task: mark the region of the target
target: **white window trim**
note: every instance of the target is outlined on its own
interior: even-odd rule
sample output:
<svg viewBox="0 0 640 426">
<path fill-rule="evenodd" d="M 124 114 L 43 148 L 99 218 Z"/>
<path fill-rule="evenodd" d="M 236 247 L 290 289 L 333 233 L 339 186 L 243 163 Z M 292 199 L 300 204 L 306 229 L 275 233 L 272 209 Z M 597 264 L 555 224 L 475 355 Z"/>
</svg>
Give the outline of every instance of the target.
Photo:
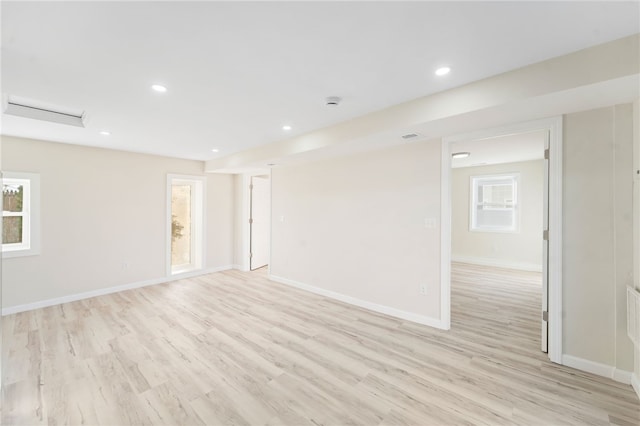
<svg viewBox="0 0 640 426">
<path fill-rule="evenodd" d="M 23 208 L 24 212 L 23 217 L 23 227 L 26 225 L 23 236 L 23 243 L 7 244 L 2 245 L 2 259 L 28 256 L 39 255 L 41 247 L 40 244 L 40 175 L 35 173 L 13 172 L 3 172 L 2 177 L 3 181 L 12 179 L 29 181 L 24 194 Z M 3 213 L 3 216 L 22 216 L 19 214 Z"/>
<path fill-rule="evenodd" d="M 521 214 L 520 201 L 520 173 L 516 172 L 506 173 L 487 175 L 478 175 L 470 177 L 470 191 L 469 214 L 469 231 L 474 232 L 505 233 L 520 233 Z M 478 203 L 477 198 L 477 189 L 476 180 L 499 180 L 508 178 L 514 180 L 514 218 L 514 225 L 510 230 L 503 227 L 478 227 L 476 217 L 477 210 L 475 208 Z M 502 210 L 512 210 L 510 209 L 499 209 Z M 499 210 L 497 207 L 495 210 Z"/>
<path fill-rule="evenodd" d="M 204 218 L 206 217 L 206 177 L 193 175 L 167 174 L 167 183 L 166 210 L 167 214 L 166 235 L 166 277 L 176 277 L 203 269 L 206 257 L 205 244 L 205 239 L 206 231 Z M 171 260 L 171 229 L 172 219 L 171 214 L 172 184 L 186 184 L 193 185 L 197 192 L 200 192 L 200 196 L 192 197 L 192 214 L 195 216 L 192 221 L 191 246 L 192 254 L 193 258 L 191 264 L 184 266 L 172 267 Z M 200 228 L 200 233 L 195 230 Z"/>
</svg>

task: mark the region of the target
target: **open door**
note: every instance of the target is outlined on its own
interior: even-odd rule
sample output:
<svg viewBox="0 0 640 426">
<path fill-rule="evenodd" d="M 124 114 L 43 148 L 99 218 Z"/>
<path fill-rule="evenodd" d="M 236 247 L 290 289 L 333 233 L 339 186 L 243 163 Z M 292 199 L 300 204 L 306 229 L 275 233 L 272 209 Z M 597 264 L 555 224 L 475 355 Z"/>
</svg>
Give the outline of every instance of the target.
<svg viewBox="0 0 640 426">
<path fill-rule="evenodd" d="M 250 189 L 250 240 L 250 270 L 254 270 L 267 265 L 269 261 L 269 249 L 270 197 L 270 186 L 269 179 L 265 177 L 252 177 Z"/>
<path fill-rule="evenodd" d="M 549 327 L 548 308 L 549 290 L 548 292 L 549 278 L 549 188 L 549 155 L 550 139 L 549 132 L 546 132 L 544 146 L 544 163 L 543 180 L 543 234 L 542 238 L 543 248 L 542 271 L 542 281 L 541 334 L 541 350 L 546 353 L 548 352 L 548 333 Z"/>
</svg>

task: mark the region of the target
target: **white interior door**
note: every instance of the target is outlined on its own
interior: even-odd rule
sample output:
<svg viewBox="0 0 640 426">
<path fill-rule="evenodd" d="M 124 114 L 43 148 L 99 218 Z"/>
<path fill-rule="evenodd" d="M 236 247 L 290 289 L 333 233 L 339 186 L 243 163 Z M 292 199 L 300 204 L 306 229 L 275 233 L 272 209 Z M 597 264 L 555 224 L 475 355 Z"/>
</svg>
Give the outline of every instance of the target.
<svg viewBox="0 0 640 426">
<path fill-rule="evenodd" d="M 269 240 L 270 212 L 270 183 L 268 178 L 262 177 L 251 177 L 251 184 L 250 211 L 250 269 L 254 270 L 267 265 L 269 261 L 269 250 L 270 244 Z"/>
<path fill-rule="evenodd" d="M 549 290 L 548 292 L 549 276 L 548 268 L 549 262 L 549 243 L 548 239 L 549 219 L 549 131 L 545 136 L 545 147 L 543 179 L 543 238 L 542 281 L 541 331 L 541 350 L 546 353 L 548 352 L 548 332 L 549 328 L 548 315 L 548 300 Z"/>
</svg>

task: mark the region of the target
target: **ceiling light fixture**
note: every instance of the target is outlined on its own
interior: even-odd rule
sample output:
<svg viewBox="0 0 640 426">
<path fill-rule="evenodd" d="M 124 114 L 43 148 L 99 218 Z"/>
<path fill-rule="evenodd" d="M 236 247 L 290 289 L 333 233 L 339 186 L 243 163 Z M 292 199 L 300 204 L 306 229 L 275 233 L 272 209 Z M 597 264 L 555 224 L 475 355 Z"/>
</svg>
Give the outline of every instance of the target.
<svg viewBox="0 0 640 426">
<path fill-rule="evenodd" d="M 284 125 L 283 127 L 282 125 L 282 130 L 287 131 L 293 130 L 291 129 L 293 128 L 289 125 Z"/>
<path fill-rule="evenodd" d="M 155 84 L 151 86 L 152 89 L 157 92 L 163 93 L 167 91 L 167 88 L 164 86 L 156 84 Z"/>
<path fill-rule="evenodd" d="M 435 73 L 438 76 L 442 76 L 446 75 L 450 73 L 451 69 L 450 67 L 441 67 L 436 70 Z"/>
<path fill-rule="evenodd" d="M 108 136 L 112 134 L 108 131 L 100 131 L 100 134 L 106 136 Z"/>
<path fill-rule="evenodd" d="M 470 156 L 470 152 L 457 152 L 452 154 L 452 158 L 457 159 L 466 158 Z"/>
<path fill-rule="evenodd" d="M 216 153 L 220 152 L 219 151 L 219 149 L 215 148 L 210 150 L 213 152 Z"/>
</svg>

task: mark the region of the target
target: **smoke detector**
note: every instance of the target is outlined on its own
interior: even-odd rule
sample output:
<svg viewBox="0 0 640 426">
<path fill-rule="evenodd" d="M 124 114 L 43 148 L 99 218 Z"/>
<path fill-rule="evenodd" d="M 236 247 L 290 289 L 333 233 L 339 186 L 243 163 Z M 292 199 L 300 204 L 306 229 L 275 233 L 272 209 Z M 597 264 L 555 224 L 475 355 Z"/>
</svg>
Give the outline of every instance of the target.
<svg viewBox="0 0 640 426">
<path fill-rule="evenodd" d="M 342 99 L 339 97 L 336 96 L 326 97 L 326 105 L 331 107 L 335 107 L 339 105 Z"/>
</svg>

